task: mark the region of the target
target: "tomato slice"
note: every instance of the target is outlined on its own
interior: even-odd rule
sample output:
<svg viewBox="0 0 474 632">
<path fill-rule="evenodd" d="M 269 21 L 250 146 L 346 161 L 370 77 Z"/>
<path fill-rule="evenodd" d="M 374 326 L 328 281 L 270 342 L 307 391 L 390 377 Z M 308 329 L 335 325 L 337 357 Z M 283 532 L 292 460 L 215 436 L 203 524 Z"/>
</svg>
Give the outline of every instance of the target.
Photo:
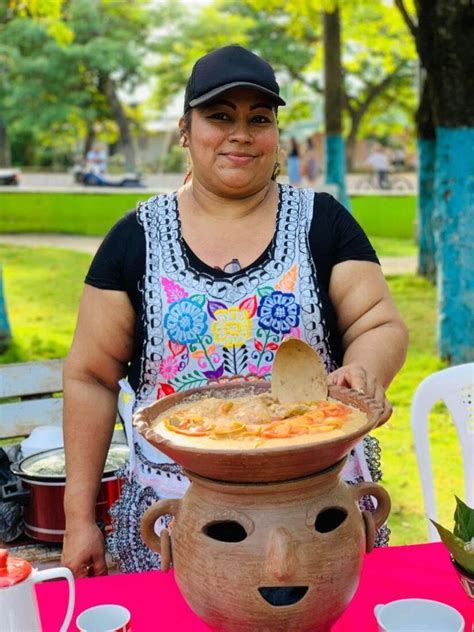
<svg viewBox="0 0 474 632">
<path fill-rule="evenodd" d="M 275 422 L 269 425 L 269 427 L 262 430 L 261 435 L 262 437 L 271 438 L 287 438 L 291 436 L 291 428 L 289 422 L 285 421 L 286 422 Z"/>
<path fill-rule="evenodd" d="M 222 436 L 233 435 L 237 434 L 246 430 L 246 425 L 242 423 L 238 422 L 232 422 L 231 424 L 227 424 L 215 425 L 212 430 L 212 433 L 218 436 Z"/>
<path fill-rule="evenodd" d="M 325 416 L 338 417 L 344 417 L 350 415 L 351 409 L 342 404 L 331 402 L 321 404 L 321 411 L 324 412 Z"/>
<path fill-rule="evenodd" d="M 188 420 L 178 421 L 174 423 L 168 419 L 165 419 L 164 424 L 167 429 L 173 432 L 189 436 L 204 436 L 209 435 L 210 429 L 205 426 L 201 425 L 194 425 Z"/>
</svg>

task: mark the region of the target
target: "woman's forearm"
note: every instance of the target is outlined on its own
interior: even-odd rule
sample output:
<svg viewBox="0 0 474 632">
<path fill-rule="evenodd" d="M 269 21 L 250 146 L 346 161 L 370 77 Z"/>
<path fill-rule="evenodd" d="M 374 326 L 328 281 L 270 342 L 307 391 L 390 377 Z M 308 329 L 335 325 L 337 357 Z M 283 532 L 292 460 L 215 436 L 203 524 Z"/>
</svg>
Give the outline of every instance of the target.
<svg viewBox="0 0 474 632">
<path fill-rule="evenodd" d="M 66 471 L 67 479 L 64 504 L 66 519 L 66 527 L 83 522 L 95 522 L 95 505 L 107 454 L 114 428 L 117 411 L 117 393 L 92 378 L 71 376 L 65 370 L 64 383 L 64 436 L 66 459 Z"/>
<path fill-rule="evenodd" d="M 384 388 L 388 387 L 394 377 L 403 365 L 405 360 L 408 342 L 408 336 L 406 326 L 400 321 L 393 321 L 364 332 L 350 343 L 344 353 L 343 360 L 343 365 L 354 364 L 360 365 L 377 378 Z"/>
</svg>

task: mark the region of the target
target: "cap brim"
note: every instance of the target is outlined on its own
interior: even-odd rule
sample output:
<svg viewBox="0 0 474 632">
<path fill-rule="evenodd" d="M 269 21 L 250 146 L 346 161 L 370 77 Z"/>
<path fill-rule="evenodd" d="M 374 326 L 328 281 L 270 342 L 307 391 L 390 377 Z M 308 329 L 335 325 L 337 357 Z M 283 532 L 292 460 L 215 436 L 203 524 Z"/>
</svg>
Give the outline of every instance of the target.
<svg viewBox="0 0 474 632">
<path fill-rule="evenodd" d="M 285 106 L 286 102 L 276 93 L 255 83 L 240 81 L 220 86 L 195 99 L 191 100 L 189 103 L 189 107 L 195 107 L 201 105 L 210 101 L 221 94 L 233 88 L 243 86 L 253 88 L 271 97 L 273 102 L 280 106 Z"/>
</svg>

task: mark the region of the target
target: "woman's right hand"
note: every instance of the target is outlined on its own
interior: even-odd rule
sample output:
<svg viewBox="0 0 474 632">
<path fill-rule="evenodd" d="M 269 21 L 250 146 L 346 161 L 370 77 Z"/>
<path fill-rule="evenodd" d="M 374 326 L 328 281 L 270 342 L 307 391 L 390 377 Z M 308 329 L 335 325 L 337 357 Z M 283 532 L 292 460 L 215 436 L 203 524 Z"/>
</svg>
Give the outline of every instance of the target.
<svg viewBox="0 0 474 632">
<path fill-rule="evenodd" d="M 75 578 L 81 578 L 89 576 L 107 575 L 108 571 L 105 558 L 105 544 L 103 535 L 97 524 L 93 522 L 79 525 L 66 529 L 63 545 L 63 550 L 61 560 L 62 564 L 71 570 Z"/>
</svg>

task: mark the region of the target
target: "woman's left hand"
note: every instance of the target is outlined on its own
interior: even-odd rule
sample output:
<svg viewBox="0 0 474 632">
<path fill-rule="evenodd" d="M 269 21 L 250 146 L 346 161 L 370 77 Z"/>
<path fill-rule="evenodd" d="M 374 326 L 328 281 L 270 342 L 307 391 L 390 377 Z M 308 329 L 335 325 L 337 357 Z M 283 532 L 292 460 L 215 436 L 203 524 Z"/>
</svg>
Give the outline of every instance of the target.
<svg viewBox="0 0 474 632">
<path fill-rule="evenodd" d="M 359 364 L 349 364 L 339 368 L 328 375 L 327 380 L 329 385 L 336 385 L 354 389 L 363 394 L 375 400 L 384 407 L 384 411 L 378 426 L 386 422 L 392 413 L 392 408 L 385 396 L 385 390 L 376 377 Z"/>
</svg>

